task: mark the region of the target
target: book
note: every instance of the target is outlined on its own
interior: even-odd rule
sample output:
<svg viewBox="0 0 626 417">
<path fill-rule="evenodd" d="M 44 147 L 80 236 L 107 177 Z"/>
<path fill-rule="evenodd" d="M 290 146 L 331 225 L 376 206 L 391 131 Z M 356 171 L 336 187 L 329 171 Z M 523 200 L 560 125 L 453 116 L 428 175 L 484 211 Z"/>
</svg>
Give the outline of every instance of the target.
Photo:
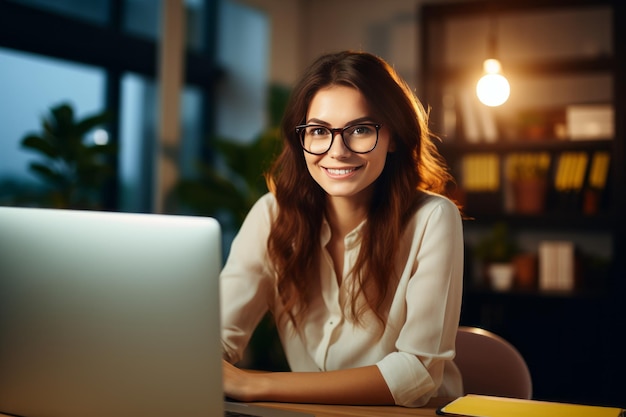
<svg viewBox="0 0 626 417">
<path fill-rule="evenodd" d="M 542 241 L 539 245 L 538 253 L 539 259 L 539 286 L 540 290 L 551 291 L 571 291 L 575 289 L 575 250 L 574 243 L 570 241 Z"/>
<path fill-rule="evenodd" d="M 601 190 L 605 188 L 610 162 L 610 155 L 608 151 L 598 151 L 593 154 L 588 178 L 588 184 L 590 188 Z"/>
<path fill-rule="evenodd" d="M 592 215 L 597 214 L 605 202 L 605 194 L 610 164 L 610 153 L 607 151 L 595 151 L 591 157 L 590 165 L 587 180 L 586 186 L 583 192 L 582 210 L 584 214 Z"/>
<path fill-rule="evenodd" d="M 465 140 L 470 143 L 475 143 L 480 142 L 481 136 L 480 126 L 476 112 L 476 106 L 471 91 L 467 90 L 462 90 L 459 95 L 460 101 L 461 121 Z"/>
<path fill-rule="evenodd" d="M 473 90 L 463 89 L 459 95 L 459 101 L 461 117 L 461 122 L 465 140 L 470 143 L 476 143 L 483 142 L 492 143 L 497 141 L 498 137 L 498 131 L 496 121 L 492 109 L 479 102 Z"/>
<path fill-rule="evenodd" d="M 585 105 L 571 105 L 566 107 L 566 122 L 568 137 L 573 140 L 611 139 L 614 135 L 614 122 L 615 114 L 613 106 L 609 104 L 589 104 Z"/>
<path fill-rule="evenodd" d="M 469 394 L 453 401 L 437 410 L 437 415 L 453 416 L 476 417 L 556 417 L 560 416 L 575 417 L 625 417 L 624 410 L 619 408 L 544 401 L 530 400 Z"/>
<path fill-rule="evenodd" d="M 472 153 L 463 157 L 462 164 L 462 170 L 463 188 L 468 192 L 494 192 L 498 190 L 500 186 L 499 180 L 500 176 L 500 165 L 498 155 L 494 153 Z"/>
<path fill-rule="evenodd" d="M 554 178 L 555 203 L 558 210 L 578 212 L 581 208 L 581 198 L 583 189 L 585 185 L 585 181 L 589 159 L 589 155 L 583 151 L 567 151 L 561 153 L 558 158 L 558 162 Z"/>
<path fill-rule="evenodd" d="M 564 152 L 560 155 L 556 172 L 554 185 L 557 192 L 580 191 L 583 185 L 588 161 L 588 155 L 584 152 L 577 152 L 572 151 L 568 152 Z"/>
</svg>

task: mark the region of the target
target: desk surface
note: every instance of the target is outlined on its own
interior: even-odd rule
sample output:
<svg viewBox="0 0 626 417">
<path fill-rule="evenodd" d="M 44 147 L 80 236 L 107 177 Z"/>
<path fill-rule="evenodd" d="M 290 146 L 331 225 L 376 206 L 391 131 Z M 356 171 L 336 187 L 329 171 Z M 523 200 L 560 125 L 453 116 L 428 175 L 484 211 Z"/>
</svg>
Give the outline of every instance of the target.
<svg viewBox="0 0 626 417">
<path fill-rule="evenodd" d="M 312 414 L 317 417 L 419 417 L 435 417 L 437 409 L 451 401 L 451 399 L 437 398 L 430 401 L 425 407 L 415 408 L 409 408 L 393 406 L 352 406 L 330 405 L 304 404 L 278 403 L 267 403 L 263 402 L 253 403 L 272 408 L 296 411 L 300 411 Z M 0 417 L 10 417 L 10 416 L 0 413 Z"/>
<path fill-rule="evenodd" d="M 452 398 L 434 398 L 425 407 L 415 408 L 410 408 L 394 406 L 354 406 L 332 405 L 302 404 L 280 403 L 267 403 L 263 402 L 255 403 L 264 406 L 279 409 L 305 412 L 320 417 L 402 417 L 434 417 L 438 408 L 450 402 Z"/>
</svg>

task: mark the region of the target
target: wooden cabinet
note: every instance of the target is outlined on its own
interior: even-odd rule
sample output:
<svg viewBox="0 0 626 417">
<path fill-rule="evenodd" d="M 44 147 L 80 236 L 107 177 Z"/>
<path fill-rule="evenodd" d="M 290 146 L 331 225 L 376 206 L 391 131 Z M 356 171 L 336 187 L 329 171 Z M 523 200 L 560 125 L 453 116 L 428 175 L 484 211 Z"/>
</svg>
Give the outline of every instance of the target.
<svg viewBox="0 0 626 417">
<path fill-rule="evenodd" d="M 626 405 L 626 379 L 625 338 L 626 331 L 625 206 L 625 67 L 624 6 L 611 0 L 479 1 L 452 3 L 430 3 L 420 7 L 421 77 L 420 98 L 430 110 L 430 129 L 441 138 L 440 149 L 457 181 L 450 195 L 462 202 L 467 218 L 464 223 L 466 239 L 466 287 L 462 319 L 463 324 L 485 326 L 511 340 L 523 352 L 535 377 L 535 397 L 541 399 Z M 539 255 L 546 242 L 570 242 L 575 248 L 573 287 L 569 290 L 547 291 L 542 288 L 541 265 L 537 265 L 536 287 L 499 292 L 492 290 L 484 278 L 482 262 L 473 255 L 477 243 L 497 224 L 506 224 L 523 252 Z M 496 54 L 511 85 L 511 96 L 503 106 L 491 108 L 478 102 L 474 89 L 489 51 L 490 39 L 496 39 Z M 533 200 L 531 178 L 538 185 L 540 200 Z"/>
</svg>

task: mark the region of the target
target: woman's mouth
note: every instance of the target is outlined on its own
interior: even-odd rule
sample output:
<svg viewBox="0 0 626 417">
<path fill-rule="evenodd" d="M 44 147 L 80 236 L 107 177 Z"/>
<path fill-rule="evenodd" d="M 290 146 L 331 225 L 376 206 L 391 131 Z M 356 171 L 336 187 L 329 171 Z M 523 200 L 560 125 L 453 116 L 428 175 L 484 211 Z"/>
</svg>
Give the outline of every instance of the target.
<svg viewBox="0 0 626 417">
<path fill-rule="evenodd" d="M 360 168 L 361 167 L 340 168 L 329 168 L 325 167 L 324 170 L 331 176 L 341 177 L 346 176 L 351 174 Z"/>
</svg>

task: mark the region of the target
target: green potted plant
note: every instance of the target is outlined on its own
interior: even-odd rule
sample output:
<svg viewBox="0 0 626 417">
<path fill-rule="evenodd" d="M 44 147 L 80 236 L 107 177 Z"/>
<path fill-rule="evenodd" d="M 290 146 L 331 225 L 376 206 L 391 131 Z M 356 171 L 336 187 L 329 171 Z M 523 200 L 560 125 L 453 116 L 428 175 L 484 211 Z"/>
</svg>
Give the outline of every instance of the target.
<svg viewBox="0 0 626 417">
<path fill-rule="evenodd" d="M 549 122 L 548 117 L 545 112 L 532 109 L 526 110 L 519 113 L 517 118 L 519 133 L 520 137 L 527 140 L 543 140 L 547 138 L 549 134 Z"/>
<path fill-rule="evenodd" d="M 488 279 L 492 287 L 497 290 L 506 290 L 510 289 L 513 283 L 514 273 L 513 259 L 520 251 L 519 247 L 511 234 L 507 224 L 503 222 L 498 222 L 493 226 L 491 230 L 478 241 L 474 248 L 474 252 L 475 258 L 481 261 L 484 269 L 484 273 Z"/>
<path fill-rule="evenodd" d="M 516 153 L 509 156 L 508 163 L 508 176 L 512 189 L 513 195 L 514 211 L 519 214 L 541 214 L 545 209 L 548 181 L 548 173 L 550 165 L 550 155 L 546 152 L 539 153 Z"/>
</svg>

